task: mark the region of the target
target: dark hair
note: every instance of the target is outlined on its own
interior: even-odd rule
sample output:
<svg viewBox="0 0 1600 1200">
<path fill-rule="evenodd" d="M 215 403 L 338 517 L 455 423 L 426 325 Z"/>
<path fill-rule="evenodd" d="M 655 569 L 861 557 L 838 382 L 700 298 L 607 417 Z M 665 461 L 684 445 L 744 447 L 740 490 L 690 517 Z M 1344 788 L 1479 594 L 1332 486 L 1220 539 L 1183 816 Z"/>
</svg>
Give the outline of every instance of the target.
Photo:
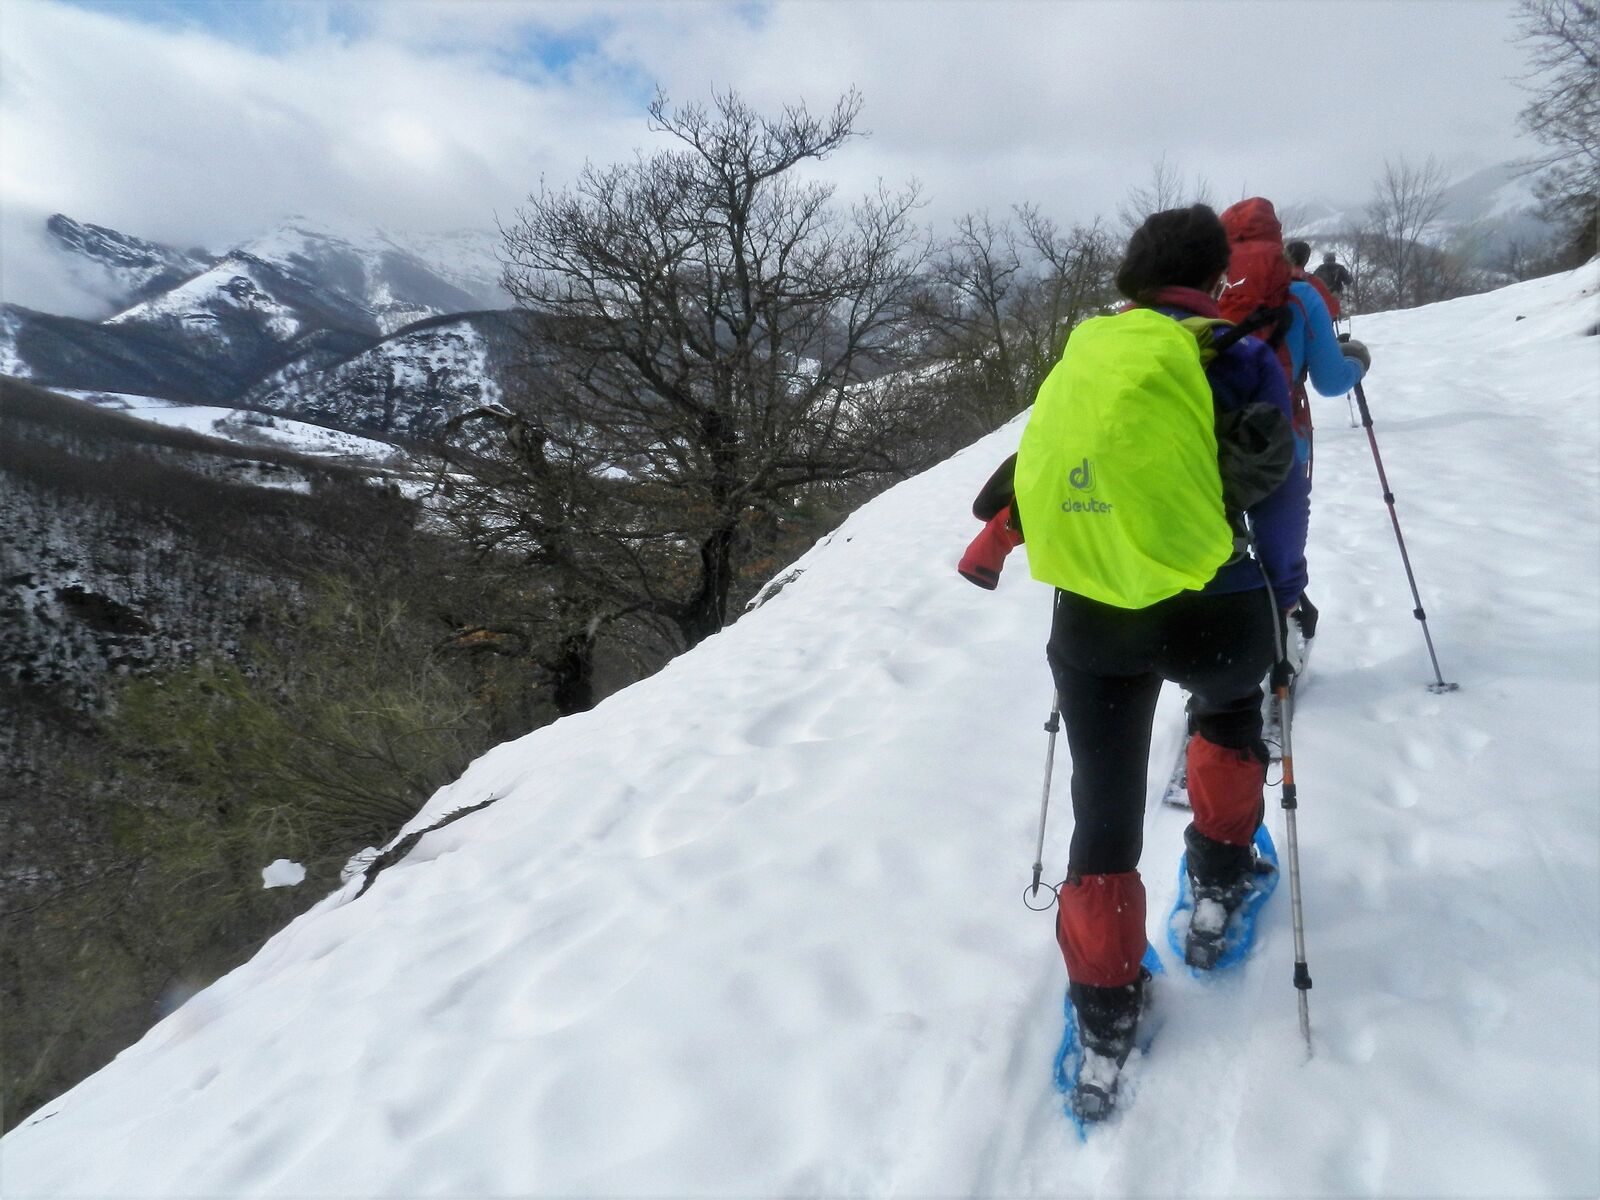
<svg viewBox="0 0 1600 1200">
<path fill-rule="evenodd" d="M 1162 211 L 1149 216 L 1130 238 L 1124 259 L 1115 276 L 1115 284 L 1120 294 L 1134 301 L 1163 286 L 1201 287 L 1226 270 L 1231 253 L 1227 234 L 1217 214 L 1208 205 L 1196 204 L 1187 208 Z"/>
<path fill-rule="evenodd" d="M 1309 244 L 1304 241 L 1294 241 L 1287 244 L 1285 250 L 1288 260 L 1296 267 L 1303 268 L 1307 265 L 1311 252 Z"/>
</svg>

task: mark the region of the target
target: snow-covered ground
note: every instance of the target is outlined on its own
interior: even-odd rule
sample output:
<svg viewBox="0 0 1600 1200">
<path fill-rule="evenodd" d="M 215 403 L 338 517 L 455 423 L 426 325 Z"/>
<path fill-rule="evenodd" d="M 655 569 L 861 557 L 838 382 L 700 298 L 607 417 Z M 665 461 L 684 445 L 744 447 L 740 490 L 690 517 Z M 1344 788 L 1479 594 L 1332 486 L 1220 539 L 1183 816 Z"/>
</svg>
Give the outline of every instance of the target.
<svg viewBox="0 0 1600 1200">
<path fill-rule="evenodd" d="M 499 802 L 430 835 L 357 901 L 352 882 L 0 1144 L 6 1196 L 739 1196 L 861 1195 L 1550 1196 L 1600 1193 L 1600 338 L 1583 336 L 1597 318 L 1595 267 L 1409 313 L 1356 318 L 1375 358 L 1369 386 L 1377 430 L 1451 695 L 1426 691 L 1431 673 L 1363 432 L 1348 426 L 1343 397 L 1320 402 L 1311 563 L 1322 632 L 1295 730 L 1315 1058 L 1305 1062 L 1297 1027 L 1286 887 L 1265 908 L 1256 957 L 1213 987 L 1168 973 L 1162 1035 L 1131 1071 L 1127 1111 L 1080 1145 L 1050 1081 L 1065 982 L 1049 918 L 1021 906 L 1034 839 L 1051 686 L 1043 656 L 1050 598 L 1015 557 L 995 594 L 965 584 L 952 568 L 971 534 L 970 497 L 1019 436 L 1015 424 L 871 503 L 805 559 L 805 573 L 737 625 L 596 709 L 495 749 L 433 798 L 417 825 L 494 796 Z M 1152 805 L 1144 843 L 1153 935 L 1173 894 L 1183 815 Z M 1061 763 L 1045 861 L 1059 879 L 1071 824 Z M 1163 776 L 1180 731 L 1175 696 L 1159 714 L 1151 774 Z"/>
<path fill-rule="evenodd" d="M 312 456 L 352 458 L 377 464 L 390 460 L 403 453 L 389 443 L 277 415 L 219 406 L 194 405 L 136 394 L 56 388 L 57 393 L 88 401 L 98 406 L 117 410 L 139 419 L 246 444 L 269 444 Z"/>
</svg>

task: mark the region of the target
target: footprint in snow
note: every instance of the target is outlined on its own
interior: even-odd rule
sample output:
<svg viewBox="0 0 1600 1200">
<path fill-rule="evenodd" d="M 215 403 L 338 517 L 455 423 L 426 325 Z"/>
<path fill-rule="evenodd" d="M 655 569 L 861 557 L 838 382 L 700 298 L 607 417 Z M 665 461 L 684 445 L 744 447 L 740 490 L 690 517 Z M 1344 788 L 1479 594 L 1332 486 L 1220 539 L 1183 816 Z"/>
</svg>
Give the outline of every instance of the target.
<svg viewBox="0 0 1600 1200">
<path fill-rule="evenodd" d="M 1432 769 L 1436 762 L 1436 756 L 1431 746 L 1425 742 L 1414 738 L 1407 740 L 1402 751 L 1403 757 L 1408 765 L 1420 771 L 1427 771 Z"/>
<path fill-rule="evenodd" d="M 1393 836 L 1390 840 L 1390 850 L 1392 858 L 1397 865 L 1407 868 L 1426 868 L 1432 860 L 1430 839 L 1424 831 L 1416 830 L 1411 832 Z"/>
<path fill-rule="evenodd" d="M 1394 808 L 1409 809 L 1416 807 L 1420 800 L 1420 790 L 1409 776 L 1400 776 L 1390 780 L 1390 801 Z"/>
</svg>

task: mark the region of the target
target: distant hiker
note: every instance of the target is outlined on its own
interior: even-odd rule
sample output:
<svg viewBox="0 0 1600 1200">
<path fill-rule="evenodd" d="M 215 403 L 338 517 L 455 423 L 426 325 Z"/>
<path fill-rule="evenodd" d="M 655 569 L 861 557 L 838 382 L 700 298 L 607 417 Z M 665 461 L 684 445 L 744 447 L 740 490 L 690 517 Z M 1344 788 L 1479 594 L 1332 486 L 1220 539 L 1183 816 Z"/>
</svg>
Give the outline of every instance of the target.
<svg viewBox="0 0 1600 1200">
<path fill-rule="evenodd" d="M 1291 279 L 1308 282 L 1315 288 L 1323 300 L 1332 321 L 1336 323 L 1340 317 L 1341 308 L 1340 301 L 1315 274 L 1307 274 L 1306 267 L 1312 250 L 1307 242 L 1297 240 L 1286 244 L 1285 253 L 1291 267 Z"/>
<path fill-rule="evenodd" d="M 1220 215 L 1232 248 L 1225 287 L 1218 302 L 1223 316 L 1237 322 L 1263 312 L 1275 314 L 1280 318 L 1257 333 L 1275 348 L 1290 386 L 1294 409 L 1294 426 L 1299 456 L 1309 474 L 1312 455 L 1313 422 L 1305 385 L 1308 380 L 1322 396 L 1339 396 L 1351 390 L 1370 366 L 1370 355 L 1364 344 L 1354 341 L 1339 342 L 1326 306 L 1312 283 L 1294 279 L 1283 247 L 1281 226 L 1270 201 L 1256 196 L 1231 205 Z"/>
<path fill-rule="evenodd" d="M 1320 280 L 1335 297 L 1342 299 L 1345 288 L 1351 284 L 1353 277 L 1347 268 L 1338 263 L 1335 252 L 1329 251 L 1324 253 L 1322 263 L 1311 273 Z"/>
<path fill-rule="evenodd" d="M 1189 690 L 1197 731 L 1187 755 L 1194 820 L 1184 834 L 1193 892 L 1230 913 L 1241 903 L 1258 868 L 1251 842 L 1262 819 L 1267 752 L 1262 740 L 1261 681 L 1275 659 L 1274 614 L 1294 608 L 1304 588 L 1308 487 L 1305 472 L 1293 469 L 1289 387 L 1271 348 L 1228 328 L 1214 301 L 1231 256 L 1227 234 L 1213 210 L 1197 205 L 1153 214 L 1131 237 L 1115 285 L 1133 304 L 1117 315 L 1094 318 L 1075 328 L 1061 359 L 1041 387 L 1014 464 L 1015 516 L 1000 508 L 963 568 L 986 587 L 1004 551 L 1025 535 L 1031 573 L 1057 589 L 1048 653 L 1071 753 L 1074 824 L 1066 880 L 1058 888 L 1057 932 L 1084 1055 L 1070 1102 L 1081 1120 L 1101 1120 L 1115 1105 L 1117 1073 L 1132 1049 L 1150 975 L 1140 964 L 1147 947 L 1146 900 L 1140 865 L 1152 721 L 1163 679 Z M 1247 512 L 1261 563 L 1244 552 L 1240 511 Z M 1257 456 L 1239 452 L 1241 423 L 1256 433 Z"/>
</svg>

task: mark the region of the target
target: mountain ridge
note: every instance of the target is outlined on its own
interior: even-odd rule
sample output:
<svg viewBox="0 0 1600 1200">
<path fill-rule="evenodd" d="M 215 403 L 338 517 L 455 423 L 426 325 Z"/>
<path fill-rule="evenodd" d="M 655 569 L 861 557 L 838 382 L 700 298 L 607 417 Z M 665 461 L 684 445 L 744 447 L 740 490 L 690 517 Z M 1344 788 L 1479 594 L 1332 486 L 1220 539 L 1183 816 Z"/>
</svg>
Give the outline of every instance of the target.
<svg viewBox="0 0 1600 1200">
<path fill-rule="evenodd" d="M 460 232 L 419 235 L 414 248 L 383 230 L 293 217 L 219 255 L 184 252 L 55 213 L 46 227 L 68 258 L 115 281 L 125 302 L 102 320 L 58 317 L 13 305 L 0 306 L 0 371 L 48 387 L 145 395 L 190 403 L 234 405 L 384 434 L 436 429 L 460 408 L 499 394 L 504 354 L 490 351 L 502 322 L 485 314 L 507 306 L 491 236 Z M 306 392 L 311 380 L 327 384 L 320 395 Z"/>
</svg>

